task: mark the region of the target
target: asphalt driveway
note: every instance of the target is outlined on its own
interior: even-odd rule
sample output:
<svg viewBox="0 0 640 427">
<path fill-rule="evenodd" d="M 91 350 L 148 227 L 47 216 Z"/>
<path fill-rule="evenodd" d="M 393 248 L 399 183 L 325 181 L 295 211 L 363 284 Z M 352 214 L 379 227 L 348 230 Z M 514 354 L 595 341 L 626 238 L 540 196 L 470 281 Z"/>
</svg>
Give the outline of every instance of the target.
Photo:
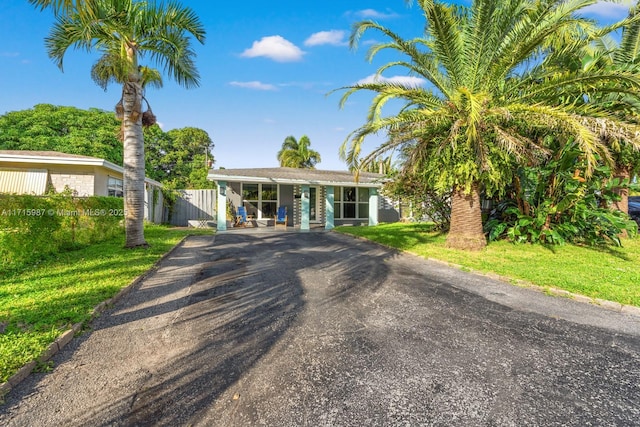
<svg viewBox="0 0 640 427">
<path fill-rule="evenodd" d="M 9 394 L 5 405 L 0 406 L 0 426 L 127 426 L 132 425 L 281 426 L 640 426 L 640 317 L 606 310 L 601 308 L 516 287 L 334 233 L 227 233 L 189 238 L 136 289 L 94 321 L 92 331 L 77 338 L 54 358 L 56 368 L 48 374 L 33 374 Z"/>
</svg>

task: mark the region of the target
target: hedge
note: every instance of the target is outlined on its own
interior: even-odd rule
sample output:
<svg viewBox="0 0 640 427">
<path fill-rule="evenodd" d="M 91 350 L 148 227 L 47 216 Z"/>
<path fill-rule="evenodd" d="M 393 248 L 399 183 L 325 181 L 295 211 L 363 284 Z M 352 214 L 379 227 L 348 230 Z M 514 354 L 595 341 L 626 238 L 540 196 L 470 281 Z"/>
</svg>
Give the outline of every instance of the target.
<svg viewBox="0 0 640 427">
<path fill-rule="evenodd" d="M 80 198 L 65 194 L 57 194 L 49 196 L 14 195 L 0 195 L 0 264 L 2 271 L 31 264 L 49 255 L 77 247 L 99 242 L 122 233 L 123 207 L 123 199 L 114 197 L 96 197 Z"/>
</svg>

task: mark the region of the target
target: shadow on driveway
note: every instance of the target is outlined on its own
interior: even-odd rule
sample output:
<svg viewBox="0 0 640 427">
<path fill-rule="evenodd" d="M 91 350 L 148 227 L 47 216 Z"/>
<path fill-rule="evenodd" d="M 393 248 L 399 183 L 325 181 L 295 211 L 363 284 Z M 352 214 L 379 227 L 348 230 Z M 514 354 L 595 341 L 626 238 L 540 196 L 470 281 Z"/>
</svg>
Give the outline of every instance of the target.
<svg viewBox="0 0 640 427">
<path fill-rule="evenodd" d="M 54 358 L 56 369 L 50 374 L 34 374 L 7 396 L 7 403 L 0 411 L 0 424 L 17 425 L 158 425 L 174 426 L 197 422 L 216 400 L 271 349 L 305 310 L 307 297 L 301 279 L 312 280 L 326 270 L 349 279 L 316 291 L 327 306 L 336 298 L 343 299 L 364 289 L 371 291 L 384 282 L 387 272 L 384 261 L 391 253 L 373 248 L 371 256 L 366 262 L 354 260 L 350 250 L 341 245 L 313 249 L 316 233 L 302 234 L 282 233 L 258 236 L 247 234 L 222 234 L 214 236 L 196 236 L 188 239 L 131 293 L 93 322 L 92 331 L 75 340 Z"/>
</svg>

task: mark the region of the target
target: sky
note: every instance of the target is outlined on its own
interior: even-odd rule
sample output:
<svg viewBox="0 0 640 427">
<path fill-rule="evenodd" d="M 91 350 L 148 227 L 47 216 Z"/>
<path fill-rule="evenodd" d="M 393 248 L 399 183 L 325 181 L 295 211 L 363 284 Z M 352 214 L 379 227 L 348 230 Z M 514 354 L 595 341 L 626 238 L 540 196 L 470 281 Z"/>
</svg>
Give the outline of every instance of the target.
<svg viewBox="0 0 640 427">
<path fill-rule="evenodd" d="M 176 128 L 195 127 L 206 130 L 214 144 L 215 167 L 236 168 L 278 167 L 277 153 L 286 137 L 308 135 L 312 149 L 319 152 L 322 160 L 316 168 L 328 170 L 343 170 L 347 167 L 339 157 L 339 148 L 349 134 L 364 123 L 372 95 L 363 93 L 354 95 L 343 108 L 338 108 L 342 92 L 337 89 L 370 79 L 381 65 L 398 58 L 387 52 L 377 55 L 371 63 L 366 60 L 366 52 L 371 45 L 385 40 L 379 33 L 367 32 L 356 50 L 347 45 L 353 23 L 367 19 L 373 19 L 406 38 L 421 36 L 425 21 L 416 5 L 410 6 L 403 0 L 300 1 L 284 0 L 273 1 L 213 2 L 209 0 L 181 0 L 182 5 L 192 8 L 200 18 L 207 32 L 205 43 L 201 45 L 194 40 L 197 67 L 200 74 L 200 86 L 192 89 L 184 89 L 165 77 L 163 89 L 147 89 L 146 96 L 161 127 L 166 131 Z M 90 79 L 90 70 L 98 55 L 69 49 L 64 59 L 64 71 L 60 70 L 48 56 L 43 42 L 55 19 L 50 12 L 37 10 L 25 0 L 0 0 L 0 115 L 13 111 L 29 109 L 42 103 L 112 111 L 120 96 L 120 87 L 111 84 L 105 92 Z M 591 17 L 606 22 L 626 17 L 629 5 L 599 2 L 587 11 Z M 414 84 L 423 84 L 399 67 L 384 72 L 384 78 Z M 362 149 L 374 149 L 384 136 L 371 136 Z"/>
</svg>

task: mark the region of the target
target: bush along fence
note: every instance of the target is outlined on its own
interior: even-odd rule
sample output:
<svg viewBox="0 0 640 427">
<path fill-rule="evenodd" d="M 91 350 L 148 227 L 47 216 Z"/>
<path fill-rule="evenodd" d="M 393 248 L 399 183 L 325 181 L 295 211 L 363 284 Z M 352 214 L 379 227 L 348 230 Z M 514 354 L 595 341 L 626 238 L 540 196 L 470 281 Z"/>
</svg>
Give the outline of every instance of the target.
<svg viewBox="0 0 640 427">
<path fill-rule="evenodd" d="M 122 222 L 124 218 L 123 199 L 115 197 L 90 197 L 84 198 L 74 197 L 67 193 L 46 196 L 16 195 L 0 195 L 0 264 L 2 271 L 30 264 L 51 254 L 102 241 L 123 232 Z"/>
</svg>

